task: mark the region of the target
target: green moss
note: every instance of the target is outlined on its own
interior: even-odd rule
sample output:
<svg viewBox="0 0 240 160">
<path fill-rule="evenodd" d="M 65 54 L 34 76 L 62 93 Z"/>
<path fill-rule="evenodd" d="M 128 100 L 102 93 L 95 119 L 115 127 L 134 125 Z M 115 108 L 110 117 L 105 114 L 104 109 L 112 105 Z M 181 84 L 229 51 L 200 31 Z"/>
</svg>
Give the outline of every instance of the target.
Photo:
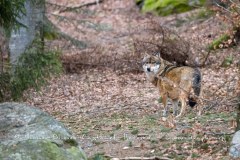
<svg viewBox="0 0 240 160">
<path fill-rule="evenodd" d="M 230 56 L 226 57 L 223 61 L 221 65 L 221 67 L 225 67 L 225 68 L 230 66 L 233 62 L 233 56 Z"/>
<path fill-rule="evenodd" d="M 45 157 L 49 159 L 53 159 L 64 160 L 65 155 L 63 153 L 61 149 L 59 149 L 57 145 L 48 141 L 46 141 L 44 142 L 39 144 L 39 147 L 42 148 L 42 152 L 41 152 Z"/>
<path fill-rule="evenodd" d="M 169 132 L 173 129 L 169 128 L 168 128 L 164 126 L 160 126 L 161 133 L 162 132 Z"/>
<path fill-rule="evenodd" d="M 228 143 L 231 141 L 232 137 L 231 135 L 224 135 L 224 140 Z"/>
<path fill-rule="evenodd" d="M 104 157 L 102 153 L 98 153 L 93 156 L 94 157 L 89 158 L 89 160 L 108 160 L 108 159 Z"/>
<path fill-rule="evenodd" d="M 4 158 L 6 157 L 10 157 L 14 158 L 18 157 L 18 158 L 23 160 L 32 159 L 40 159 L 44 158 L 46 160 L 67 160 L 65 159 L 72 160 L 85 160 L 87 159 L 85 155 L 80 149 L 76 147 L 72 147 L 66 150 L 63 148 L 58 147 L 58 145 L 47 140 L 38 141 L 36 140 L 26 140 L 28 141 L 23 141 L 16 144 L 17 145 L 3 147 L 1 156 Z"/>
<path fill-rule="evenodd" d="M 131 134 L 135 135 L 139 133 L 139 130 L 137 129 L 135 129 L 131 131 Z"/>
<path fill-rule="evenodd" d="M 146 115 L 148 116 L 144 116 L 141 120 L 141 124 L 146 125 L 147 125 L 149 129 L 153 127 L 154 128 L 157 124 L 157 119 L 156 115 Z"/>
<path fill-rule="evenodd" d="M 188 119 L 192 119 L 196 117 L 196 114 L 192 113 L 190 113 L 185 117 Z"/>
<path fill-rule="evenodd" d="M 197 158 L 202 157 L 196 153 L 193 153 L 192 156 L 192 158 Z"/>
<path fill-rule="evenodd" d="M 200 148 L 204 150 L 207 150 L 209 148 L 209 144 L 205 143 L 201 145 Z"/>
<path fill-rule="evenodd" d="M 159 141 L 157 140 L 159 139 L 153 138 L 150 139 L 151 144 L 158 144 Z"/>
<path fill-rule="evenodd" d="M 72 146 L 77 147 L 78 146 L 78 142 L 77 144 L 76 140 L 72 139 L 67 139 L 64 141 L 64 145 L 65 147 Z"/>
<path fill-rule="evenodd" d="M 90 131 L 90 129 L 85 127 L 81 132 L 82 135 L 87 135 Z"/>
<path fill-rule="evenodd" d="M 46 160 L 55 159 L 63 160 L 63 152 L 59 149 L 57 145 L 48 141 L 37 142 L 34 140 L 26 140 L 28 141 L 21 142 L 14 146 L 11 146 L 4 149 L 2 153 L 3 155 L 3 157 L 15 157 L 17 156 L 21 158 L 22 159 L 39 159 L 40 157 L 44 157 Z"/>
<path fill-rule="evenodd" d="M 86 156 L 83 152 L 79 152 L 79 148 L 75 147 L 70 147 L 72 148 L 66 150 L 72 155 L 72 156 L 74 160 L 80 160 L 78 159 L 83 160 L 87 160 Z"/>
</svg>

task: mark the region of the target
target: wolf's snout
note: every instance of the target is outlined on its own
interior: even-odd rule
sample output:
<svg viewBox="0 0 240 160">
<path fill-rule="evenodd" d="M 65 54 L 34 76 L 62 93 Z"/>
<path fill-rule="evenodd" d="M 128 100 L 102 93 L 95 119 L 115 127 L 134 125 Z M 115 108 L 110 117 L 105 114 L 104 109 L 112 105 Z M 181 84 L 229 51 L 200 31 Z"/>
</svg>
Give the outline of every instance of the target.
<svg viewBox="0 0 240 160">
<path fill-rule="evenodd" d="M 150 72 L 150 68 L 148 66 L 147 71 Z"/>
</svg>

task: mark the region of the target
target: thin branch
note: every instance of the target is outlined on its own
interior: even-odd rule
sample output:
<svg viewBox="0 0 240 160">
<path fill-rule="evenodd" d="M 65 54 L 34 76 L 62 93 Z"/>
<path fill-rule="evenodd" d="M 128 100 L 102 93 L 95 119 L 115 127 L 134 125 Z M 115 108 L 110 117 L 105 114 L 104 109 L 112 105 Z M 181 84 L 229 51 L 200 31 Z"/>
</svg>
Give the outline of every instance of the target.
<svg viewBox="0 0 240 160">
<path fill-rule="evenodd" d="M 203 62 L 199 67 L 201 66 L 201 67 L 205 66 L 207 60 L 211 52 L 211 51 L 210 49 L 205 57 L 204 61 Z"/>
<path fill-rule="evenodd" d="M 67 12 L 71 11 L 85 7 L 91 6 L 92 5 L 96 5 L 104 1 L 102 0 L 95 0 L 97 1 L 85 3 L 78 6 L 72 7 L 67 7 L 64 9 L 59 11 L 59 13 Z"/>
<path fill-rule="evenodd" d="M 219 132 L 221 133 L 217 132 L 206 132 L 203 134 L 210 135 L 216 135 L 220 136 L 225 135 L 232 135 L 236 132 L 225 133 Z"/>
<path fill-rule="evenodd" d="M 166 157 L 126 157 L 124 158 L 117 158 L 115 159 L 126 160 L 172 160 Z"/>
<path fill-rule="evenodd" d="M 46 1 L 46 5 L 47 4 L 61 8 L 66 8 L 66 6 L 54 3 L 52 3 L 48 1 Z"/>
<path fill-rule="evenodd" d="M 223 9 L 225 11 L 229 13 L 233 13 L 231 11 L 220 5 L 216 2 L 215 3 L 218 7 Z"/>
</svg>

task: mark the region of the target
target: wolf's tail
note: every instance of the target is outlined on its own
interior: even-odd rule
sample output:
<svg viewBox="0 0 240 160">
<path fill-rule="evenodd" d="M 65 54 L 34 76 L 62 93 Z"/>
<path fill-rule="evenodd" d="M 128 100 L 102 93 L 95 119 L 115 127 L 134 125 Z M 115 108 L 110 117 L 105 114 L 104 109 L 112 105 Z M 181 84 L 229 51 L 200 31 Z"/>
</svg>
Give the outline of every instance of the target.
<svg viewBox="0 0 240 160">
<path fill-rule="evenodd" d="M 192 86 L 193 90 L 194 94 L 193 92 L 194 95 L 190 95 L 188 98 L 188 102 L 191 107 L 193 107 L 197 104 L 196 97 L 197 96 L 199 96 L 201 91 L 201 78 L 202 80 L 201 74 L 198 68 L 196 68 L 194 69 L 193 78 L 193 82 Z"/>
</svg>

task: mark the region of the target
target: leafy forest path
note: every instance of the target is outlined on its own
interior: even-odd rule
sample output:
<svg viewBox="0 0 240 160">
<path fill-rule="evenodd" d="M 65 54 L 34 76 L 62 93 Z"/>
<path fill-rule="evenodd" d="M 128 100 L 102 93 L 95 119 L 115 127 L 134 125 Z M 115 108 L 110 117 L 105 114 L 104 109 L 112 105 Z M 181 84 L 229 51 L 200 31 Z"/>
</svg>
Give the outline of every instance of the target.
<svg viewBox="0 0 240 160">
<path fill-rule="evenodd" d="M 235 88 L 239 79 L 237 65 L 239 58 L 239 46 L 215 51 L 208 57 L 209 65 L 201 69 L 203 77 L 202 102 L 201 106 L 204 110 L 203 115 L 198 117 L 195 110 L 188 109 L 188 113 L 182 118 L 177 120 L 171 117 L 166 121 L 161 119 L 162 106 L 158 91 L 152 84 L 147 81 L 143 72 L 139 71 L 141 58 L 134 55 L 134 49 L 129 31 L 142 24 L 149 19 L 154 19 L 163 25 L 175 31 L 195 48 L 204 48 L 223 33 L 228 26 L 220 21 L 214 16 L 198 16 L 205 11 L 201 9 L 183 14 L 164 17 L 157 17 L 147 14 L 142 14 L 132 0 L 116 0 L 100 1 L 97 5 L 95 0 L 81 0 L 67 1 L 47 0 L 47 16 L 52 23 L 56 25 L 57 29 L 65 38 L 56 40 L 51 43 L 51 47 L 61 49 L 63 53 L 62 58 L 66 72 L 59 77 L 51 79 L 47 85 L 37 92 L 30 89 L 24 94 L 24 101 L 47 112 L 65 124 L 76 136 L 80 141 L 83 149 L 89 157 L 100 155 L 117 158 L 132 157 L 159 157 L 163 159 L 186 159 L 192 156 L 195 159 L 229 159 L 228 154 L 229 143 L 234 129 L 235 108 L 231 101 L 236 94 Z M 220 67 L 223 61 L 232 56 L 232 64 L 227 67 Z"/>
</svg>

